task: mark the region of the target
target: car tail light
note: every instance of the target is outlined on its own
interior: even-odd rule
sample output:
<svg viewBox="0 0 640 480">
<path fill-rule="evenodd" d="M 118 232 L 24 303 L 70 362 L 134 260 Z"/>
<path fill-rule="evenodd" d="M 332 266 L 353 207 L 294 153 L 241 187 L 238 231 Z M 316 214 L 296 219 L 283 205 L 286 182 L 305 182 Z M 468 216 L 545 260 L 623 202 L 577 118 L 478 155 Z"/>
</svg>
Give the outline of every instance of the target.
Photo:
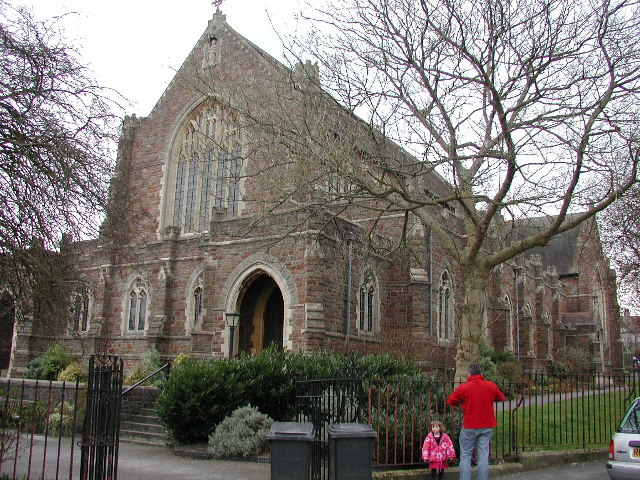
<svg viewBox="0 0 640 480">
<path fill-rule="evenodd" d="M 611 460 L 615 460 L 614 455 L 614 443 L 613 439 L 610 440 L 609 449 L 609 459 Z"/>
</svg>

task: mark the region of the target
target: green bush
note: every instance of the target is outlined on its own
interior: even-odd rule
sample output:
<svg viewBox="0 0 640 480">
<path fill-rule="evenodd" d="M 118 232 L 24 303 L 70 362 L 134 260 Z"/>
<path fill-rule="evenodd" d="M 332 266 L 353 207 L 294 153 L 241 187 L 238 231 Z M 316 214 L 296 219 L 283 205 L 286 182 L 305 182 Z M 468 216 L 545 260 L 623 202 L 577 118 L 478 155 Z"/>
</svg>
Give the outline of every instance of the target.
<svg viewBox="0 0 640 480">
<path fill-rule="evenodd" d="M 26 377 L 30 379 L 39 379 L 43 378 L 42 376 L 42 372 L 41 368 L 42 364 L 42 357 L 37 357 L 29 362 Z"/>
<path fill-rule="evenodd" d="M 228 388 L 228 365 L 232 362 L 188 359 L 173 368 L 169 377 L 163 386 L 158 397 L 157 406 L 159 418 L 166 427 L 171 437 L 180 443 L 193 443 L 206 441 L 216 424 L 222 421 L 231 411 L 237 407 L 238 397 L 243 392 L 234 392 Z M 227 407 L 234 404 L 232 410 Z"/>
<path fill-rule="evenodd" d="M 295 401 L 295 383 L 298 378 L 376 377 L 387 375 L 401 375 L 415 371 L 409 362 L 384 355 L 368 357 L 345 356 L 324 351 L 309 353 L 293 353 L 274 348 L 268 348 L 253 356 L 242 354 L 232 360 L 199 360 L 188 358 L 176 363 L 158 398 L 158 414 L 170 433 L 177 442 L 191 443 L 205 440 L 213 428 L 236 409 L 249 403 L 260 411 L 278 421 L 293 420 Z"/>
<path fill-rule="evenodd" d="M 247 457 L 260 455 L 267 450 L 267 436 L 273 421 L 269 416 L 261 413 L 254 407 L 248 405 L 237 409 L 217 426 L 213 434 L 209 436 L 209 451 L 216 457 Z"/>
<path fill-rule="evenodd" d="M 44 432 L 47 417 L 45 405 L 43 401 L 38 400 L 33 402 L 23 404 L 23 405 L 16 409 L 17 418 L 19 418 L 20 426 L 22 430 L 38 433 Z"/>
<path fill-rule="evenodd" d="M 508 351 L 496 350 L 485 342 L 481 342 L 480 347 L 480 352 L 481 356 L 478 364 L 485 378 L 496 383 L 507 397 L 512 397 L 515 393 L 517 387 L 517 383 L 522 381 L 522 372 L 521 367 L 512 353 Z"/>
<path fill-rule="evenodd" d="M 126 376 L 122 382 L 127 385 L 132 385 L 143 379 L 146 375 L 144 368 L 141 363 L 137 363 L 134 367 Z"/>
<path fill-rule="evenodd" d="M 273 418 L 280 420 L 291 419 L 295 402 L 295 376 L 290 375 L 287 366 L 288 354 L 283 350 L 269 347 L 255 356 L 243 355 L 227 363 L 227 372 L 226 376 L 227 388 L 236 392 L 241 392 L 233 400 L 228 411 L 225 416 L 229 415 L 235 409 L 248 403 L 254 406 L 260 411 Z"/>
<path fill-rule="evenodd" d="M 44 355 L 29 362 L 28 367 L 27 378 L 50 380 L 56 380 L 61 371 L 74 361 L 73 356 L 67 352 L 61 344 L 55 343 L 51 343 L 48 347 Z"/>
<path fill-rule="evenodd" d="M 183 353 L 179 353 L 174 360 L 173 364 L 175 365 L 179 365 L 180 364 L 191 357 Z"/>
<path fill-rule="evenodd" d="M 84 370 L 82 366 L 77 362 L 72 362 L 63 370 L 59 373 L 57 379 L 58 381 L 73 382 L 84 382 L 87 378 L 87 374 Z"/>
<path fill-rule="evenodd" d="M 53 413 L 49 415 L 49 434 L 56 436 L 70 436 L 73 431 L 73 416 L 61 413 Z"/>
<path fill-rule="evenodd" d="M 160 352 L 153 348 L 145 351 L 140 362 L 138 362 L 125 378 L 123 382 L 128 385 L 133 385 L 158 369 L 163 365 Z M 141 384 L 144 386 L 154 386 L 158 387 L 163 383 L 165 378 L 163 374 L 161 373 Z"/>
<path fill-rule="evenodd" d="M 563 376 L 571 374 L 571 369 L 570 365 L 565 362 L 559 361 L 550 361 L 547 366 L 547 370 L 550 375 L 555 376 Z"/>
<path fill-rule="evenodd" d="M 386 353 L 381 355 L 374 355 L 358 357 L 358 368 L 357 372 L 361 378 L 385 378 L 409 375 L 414 375 L 418 372 L 411 361 L 405 358 L 395 358 Z"/>
<path fill-rule="evenodd" d="M 595 372 L 596 366 L 593 354 L 588 350 L 576 347 L 570 347 L 560 351 L 558 357 L 559 360 L 567 365 L 569 370 L 568 374 L 590 374 Z"/>
<path fill-rule="evenodd" d="M 73 400 L 75 403 L 75 409 L 73 403 L 66 401 L 60 402 L 55 405 L 49 417 L 49 431 L 56 435 L 68 436 L 73 431 L 81 433 L 86 411 L 86 402 L 87 394 L 86 390 L 80 390 L 77 395 Z"/>
</svg>

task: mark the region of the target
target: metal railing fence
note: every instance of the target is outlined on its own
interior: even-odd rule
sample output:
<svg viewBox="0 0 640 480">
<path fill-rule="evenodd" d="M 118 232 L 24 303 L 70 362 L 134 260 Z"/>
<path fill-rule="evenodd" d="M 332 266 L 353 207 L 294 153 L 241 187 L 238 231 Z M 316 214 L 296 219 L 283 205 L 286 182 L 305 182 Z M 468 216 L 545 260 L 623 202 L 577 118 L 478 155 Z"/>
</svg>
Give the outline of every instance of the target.
<svg viewBox="0 0 640 480">
<path fill-rule="evenodd" d="M 87 384 L 53 381 L 0 379 L 0 478 L 25 480 L 33 478 L 44 479 L 80 478 L 84 480 L 117 480 L 119 434 L 123 369 L 122 359 L 113 356 L 91 355 L 89 363 Z"/>
<path fill-rule="evenodd" d="M 0 475 L 10 479 L 37 478 L 76 478 L 79 470 L 79 450 L 76 445 L 76 441 L 81 438 L 86 400 L 86 390 L 84 385 L 80 385 L 76 382 L 60 382 L 36 380 L 21 380 L 3 379 L 0 383 Z"/>
<path fill-rule="evenodd" d="M 374 443 L 373 463 L 376 468 L 421 465 L 421 447 L 432 420 L 443 420 L 458 451 L 457 439 L 462 423 L 462 412 L 446 405 L 446 398 L 457 386 L 456 382 L 433 378 L 395 379 L 342 379 L 304 380 L 297 382 L 296 395 L 297 420 L 313 422 L 316 433 L 312 460 L 315 480 L 327 479 L 329 442 L 327 431 L 330 424 L 349 422 L 371 424 L 378 434 Z M 493 461 L 515 459 L 524 451 L 565 448 L 586 448 L 590 446 L 606 445 L 631 400 L 638 395 L 638 378 L 635 374 L 613 376 L 599 375 L 560 376 L 532 374 L 513 382 L 499 382 L 500 387 L 507 397 L 506 401 L 495 403 L 495 411 L 498 423 L 492 442 L 491 455 Z"/>
<path fill-rule="evenodd" d="M 116 480 L 117 476 L 123 376 L 123 361 L 119 357 L 107 355 L 91 355 L 89 362 L 89 368 L 87 384 L 88 390 L 86 413 L 83 426 L 81 457 L 81 480 Z"/>
</svg>

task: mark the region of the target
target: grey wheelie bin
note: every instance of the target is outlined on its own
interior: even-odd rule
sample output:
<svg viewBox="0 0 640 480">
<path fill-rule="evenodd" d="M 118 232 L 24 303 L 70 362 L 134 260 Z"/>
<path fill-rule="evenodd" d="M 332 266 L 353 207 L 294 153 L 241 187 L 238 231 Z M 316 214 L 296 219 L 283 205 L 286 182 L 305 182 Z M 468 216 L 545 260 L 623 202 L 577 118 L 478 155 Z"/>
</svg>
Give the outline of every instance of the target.
<svg viewBox="0 0 640 480">
<path fill-rule="evenodd" d="M 274 422 L 267 437 L 270 444 L 271 456 L 271 480 L 309 480 L 314 436 L 314 429 L 312 423 L 286 422 Z"/>
<path fill-rule="evenodd" d="M 366 480 L 372 478 L 372 463 L 373 441 L 377 435 L 371 426 L 357 423 L 341 423 L 330 425 L 329 430 L 329 466 L 330 480 Z"/>
</svg>

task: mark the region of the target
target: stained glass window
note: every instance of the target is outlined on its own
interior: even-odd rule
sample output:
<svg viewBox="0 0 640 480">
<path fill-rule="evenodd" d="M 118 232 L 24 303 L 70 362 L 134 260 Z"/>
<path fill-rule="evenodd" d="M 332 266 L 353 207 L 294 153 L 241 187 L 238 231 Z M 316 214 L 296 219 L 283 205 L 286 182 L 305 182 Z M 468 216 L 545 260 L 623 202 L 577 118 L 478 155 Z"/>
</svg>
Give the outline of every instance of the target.
<svg viewBox="0 0 640 480">
<path fill-rule="evenodd" d="M 238 115 L 215 102 L 206 102 L 188 119 L 180 144 L 176 149 L 175 188 L 173 197 L 172 225 L 180 227 L 183 233 L 205 232 L 209 230 L 213 207 L 222 212 L 225 208 L 228 216 L 235 216 L 239 215 L 243 161 L 242 138 Z"/>
</svg>

